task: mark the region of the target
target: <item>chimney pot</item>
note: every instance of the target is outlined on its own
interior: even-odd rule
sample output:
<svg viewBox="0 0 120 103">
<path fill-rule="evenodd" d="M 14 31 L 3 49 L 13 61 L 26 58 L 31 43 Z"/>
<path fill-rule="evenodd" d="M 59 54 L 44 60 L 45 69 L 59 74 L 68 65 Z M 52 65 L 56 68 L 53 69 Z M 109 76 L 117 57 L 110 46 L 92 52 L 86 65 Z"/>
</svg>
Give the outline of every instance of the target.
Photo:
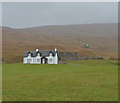
<svg viewBox="0 0 120 103">
<path fill-rule="evenodd" d="M 57 51 L 56 47 L 55 50 L 56 51 Z"/>
<path fill-rule="evenodd" d="M 36 49 L 36 53 L 37 52 L 40 50 Z"/>
</svg>

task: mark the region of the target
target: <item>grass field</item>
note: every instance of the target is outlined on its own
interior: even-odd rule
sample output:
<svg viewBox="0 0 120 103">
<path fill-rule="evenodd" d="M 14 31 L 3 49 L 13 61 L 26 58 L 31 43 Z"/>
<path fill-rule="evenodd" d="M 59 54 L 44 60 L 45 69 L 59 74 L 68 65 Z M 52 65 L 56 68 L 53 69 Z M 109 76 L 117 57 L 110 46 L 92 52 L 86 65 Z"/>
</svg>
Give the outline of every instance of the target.
<svg viewBox="0 0 120 103">
<path fill-rule="evenodd" d="M 25 64 L 3 64 L 3 101 L 113 101 L 118 100 L 118 67 L 117 62 L 106 60 L 87 60 L 85 61 L 67 62 L 68 64 L 49 65 L 45 64 L 38 65 L 32 64 L 33 65 L 28 64 L 24 65 Z"/>
</svg>

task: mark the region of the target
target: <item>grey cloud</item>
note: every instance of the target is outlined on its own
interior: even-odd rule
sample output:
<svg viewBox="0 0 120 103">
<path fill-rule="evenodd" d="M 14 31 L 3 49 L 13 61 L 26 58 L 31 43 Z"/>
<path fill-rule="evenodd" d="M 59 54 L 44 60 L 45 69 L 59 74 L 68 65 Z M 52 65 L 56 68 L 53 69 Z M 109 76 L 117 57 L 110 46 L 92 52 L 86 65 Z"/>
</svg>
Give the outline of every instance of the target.
<svg viewBox="0 0 120 103">
<path fill-rule="evenodd" d="M 36 26 L 49 25 L 59 25 L 74 24 L 78 24 L 97 23 L 112 23 L 117 22 L 118 16 L 117 14 L 118 10 L 117 3 L 99 3 L 95 2 L 83 3 L 54 3 L 44 3 L 40 2 L 36 3 L 24 3 L 26 2 L 20 3 L 6 3 L 4 2 L 2 6 L 3 10 L 3 16 L 2 14 L 3 20 L 3 26 L 7 26 L 15 28 L 24 28 Z"/>
</svg>

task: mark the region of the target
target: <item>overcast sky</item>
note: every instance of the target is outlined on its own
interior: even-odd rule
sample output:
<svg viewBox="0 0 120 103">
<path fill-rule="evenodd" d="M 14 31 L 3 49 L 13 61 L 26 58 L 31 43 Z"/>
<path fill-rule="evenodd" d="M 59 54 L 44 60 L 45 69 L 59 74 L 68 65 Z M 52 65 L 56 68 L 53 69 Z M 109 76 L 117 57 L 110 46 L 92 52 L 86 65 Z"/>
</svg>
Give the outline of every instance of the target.
<svg viewBox="0 0 120 103">
<path fill-rule="evenodd" d="M 7 3 L 5 1 L 2 5 L 2 25 L 14 28 L 25 28 L 37 26 L 50 25 L 61 25 L 76 24 L 80 24 L 99 23 L 116 23 L 118 18 L 118 3 L 108 2 L 98 3 L 93 2 L 85 3 L 81 2 L 77 3 L 64 3 L 66 2 L 60 3 L 51 3 L 44 3 L 40 2 L 36 3 L 30 2 L 24 2 L 16 3 L 11 2 Z"/>
</svg>

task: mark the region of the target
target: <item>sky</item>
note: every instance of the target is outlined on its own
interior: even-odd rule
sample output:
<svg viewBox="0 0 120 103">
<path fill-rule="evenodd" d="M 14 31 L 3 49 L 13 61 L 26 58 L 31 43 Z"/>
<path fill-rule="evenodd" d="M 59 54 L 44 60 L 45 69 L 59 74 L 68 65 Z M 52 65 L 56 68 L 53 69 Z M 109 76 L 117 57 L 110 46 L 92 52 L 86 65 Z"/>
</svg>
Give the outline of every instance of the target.
<svg viewBox="0 0 120 103">
<path fill-rule="evenodd" d="M 13 28 L 26 28 L 38 26 L 53 25 L 61 25 L 78 24 L 84 24 L 103 23 L 117 23 L 118 15 L 118 3 L 116 2 L 70 2 L 72 3 L 68 2 L 3 2 L 2 5 L 2 26 L 7 26 Z"/>
</svg>

